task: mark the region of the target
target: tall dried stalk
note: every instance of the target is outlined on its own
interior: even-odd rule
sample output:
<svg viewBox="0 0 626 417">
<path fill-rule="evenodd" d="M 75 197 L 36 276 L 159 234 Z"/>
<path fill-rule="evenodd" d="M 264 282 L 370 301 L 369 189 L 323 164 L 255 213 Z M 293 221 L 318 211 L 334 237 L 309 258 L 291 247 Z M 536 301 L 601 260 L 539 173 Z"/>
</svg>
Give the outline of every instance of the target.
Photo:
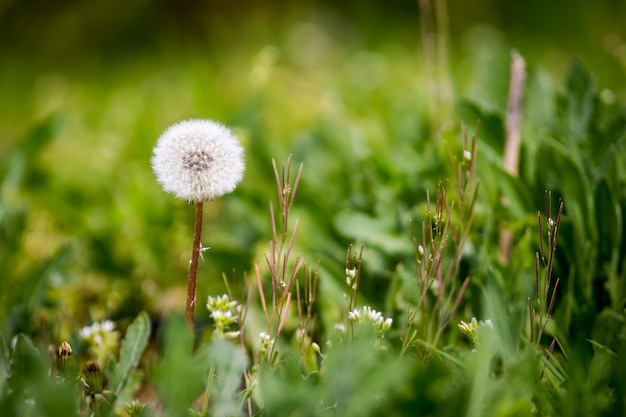
<svg viewBox="0 0 626 417">
<path fill-rule="evenodd" d="M 521 115 L 523 90 L 526 76 L 524 59 L 518 53 L 513 52 L 511 60 L 511 71 L 509 93 L 506 121 L 506 139 L 505 143 L 503 165 L 505 170 L 514 177 L 518 177 L 519 150 L 521 142 Z M 510 257 L 513 240 L 513 235 L 512 231 L 503 229 L 500 234 L 499 245 L 499 259 L 504 264 L 508 263 Z M 509 201 L 504 198 L 502 203 L 505 207 L 509 205 Z"/>
<path fill-rule="evenodd" d="M 265 253 L 265 258 L 271 279 L 271 302 L 267 296 L 263 287 L 260 269 L 258 264 L 254 264 L 255 277 L 262 309 L 267 323 L 267 332 L 275 339 L 281 333 L 287 318 L 293 295 L 293 286 L 297 275 L 304 265 L 304 261 L 298 253 L 292 261 L 292 252 L 300 220 L 296 219 L 291 230 L 289 223 L 289 213 L 294 201 L 304 164 L 300 164 L 295 180 L 291 184 L 291 155 L 279 171 L 274 160 L 272 162 L 278 193 L 281 224 L 277 226 L 277 218 L 273 203 L 269 203 L 272 238 L 269 245 L 269 253 Z M 275 344 L 267 355 L 273 355 Z"/>
<path fill-rule="evenodd" d="M 448 40 L 448 14 L 446 0 L 418 0 L 419 15 L 421 31 L 423 59 L 427 80 L 428 108 L 431 132 L 431 137 L 436 137 L 436 132 L 447 122 L 452 120 L 453 108 L 453 97 L 452 86 L 449 71 L 447 38 Z"/>
<path fill-rule="evenodd" d="M 552 197 L 551 192 L 546 191 L 547 237 L 547 260 L 544 248 L 544 241 L 541 213 L 538 211 L 538 223 L 540 250 L 536 253 L 535 260 L 535 292 L 536 306 L 534 309 L 532 305 L 531 297 L 528 297 L 527 303 L 529 308 L 530 330 L 530 342 L 539 345 L 544 331 L 552 315 L 555 301 L 560 281 L 558 277 L 552 286 L 552 276 L 563 208 L 563 201 L 559 201 L 558 212 L 557 210 L 556 219 L 552 219 L 551 206 L 551 201 Z M 544 274 L 540 273 L 540 264 L 543 264 Z M 537 322 L 537 312 L 539 316 Z"/>
<path fill-rule="evenodd" d="M 315 332 L 315 317 L 313 309 L 317 292 L 317 286 L 319 275 L 319 260 L 315 270 L 304 265 L 303 272 L 302 296 L 300 282 L 296 280 L 296 288 L 299 328 L 298 332 L 300 352 L 300 357 L 304 360 L 306 354 L 306 350 L 312 347 L 313 340 Z"/>
<path fill-rule="evenodd" d="M 469 277 L 465 277 L 459 289 L 457 278 L 464 246 L 467 241 L 474 217 L 474 211 L 479 185 L 475 178 L 477 129 L 468 148 L 467 131 L 462 129 L 463 157 L 460 163 L 449 153 L 449 157 L 454 171 L 458 192 L 459 227 L 455 227 L 452 222 L 454 203 L 449 202 L 448 193 L 448 184 L 443 185 L 439 183 L 437 187 L 434 210 L 431 204 L 430 193 L 427 192 L 427 209 L 426 218 L 422 223 L 419 237 L 412 222 L 410 223 L 419 295 L 417 303 L 408 311 L 407 326 L 403 338 L 402 353 L 410 347 L 418 343 L 431 348 L 436 347 L 443 332 L 453 319 L 460 305 L 461 300 L 469 284 Z M 446 250 L 451 238 L 454 247 L 452 258 L 446 263 Z"/>
</svg>

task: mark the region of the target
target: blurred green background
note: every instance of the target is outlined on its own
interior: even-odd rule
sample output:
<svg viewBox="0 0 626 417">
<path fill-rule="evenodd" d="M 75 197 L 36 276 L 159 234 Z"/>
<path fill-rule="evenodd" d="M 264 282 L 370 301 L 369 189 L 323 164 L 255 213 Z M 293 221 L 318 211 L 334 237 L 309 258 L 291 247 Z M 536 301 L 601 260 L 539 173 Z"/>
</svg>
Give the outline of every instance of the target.
<svg viewBox="0 0 626 417">
<path fill-rule="evenodd" d="M 173 310 L 182 313 L 193 224 L 193 208 L 161 191 L 150 168 L 151 149 L 162 131 L 177 120 L 193 117 L 212 118 L 232 127 L 246 149 L 247 172 L 236 192 L 206 206 L 203 245 L 211 247 L 200 267 L 198 297 L 201 306 L 208 295 L 223 292 L 221 273 L 241 279 L 255 262 L 261 265 L 271 234 L 267 202 L 276 200 L 271 158 L 280 164 L 290 154 L 305 167 L 292 217 L 301 218 L 296 248 L 311 266 L 320 260 L 321 307 L 329 309 L 328 322 L 337 316 L 332 303 L 340 303 L 347 245 L 365 244 L 363 297 L 378 306 L 384 303 L 379 294 L 403 274 L 398 266 L 411 263 L 412 253 L 408 221 L 424 215 L 425 193 L 452 176 L 444 144 L 454 151 L 460 150 L 460 123 L 474 131 L 477 119 L 481 119 L 479 178 L 484 181 L 477 209 L 476 233 L 464 268 L 476 278 L 476 289 L 492 266 L 507 285 L 517 296 L 532 287 L 536 213 L 544 208 L 543 190 L 550 188 L 575 208 L 579 197 L 592 207 L 596 191 L 612 196 L 610 207 L 624 205 L 623 147 L 611 148 L 610 174 L 616 179 L 604 188 L 579 159 L 573 168 L 539 158 L 546 136 L 573 152 L 557 97 L 568 87 L 563 80 L 573 57 L 579 57 L 595 78 L 587 78 L 586 70 L 574 71 L 571 80 L 592 84 L 594 102 L 611 109 L 626 100 L 626 2 L 616 0 L 588 1 L 517 2 L 452 0 L 447 3 L 448 26 L 443 81 L 451 90 L 449 109 L 428 107 L 433 80 L 424 57 L 424 6 L 415 1 L 266 1 L 0 1 L 0 125 L 1 321 L 4 331 L 36 332 L 40 316 L 66 331 L 98 318 L 129 319 L 145 308 L 156 318 Z M 511 50 L 517 50 L 527 61 L 528 80 L 525 98 L 521 178 L 512 180 L 500 169 Z M 504 221 L 520 239 L 510 267 L 496 263 L 498 229 Z M 564 265 L 573 263 L 583 248 L 602 240 L 595 230 L 575 241 L 572 231 L 561 259 Z M 607 143 L 623 144 L 623 107 L 618 107 L 606 130 Z M 609 302 L 589 289 L 578 292 L 572 283 L 574 306 L 597 296 L 591 308 L 596 314 Z M 619 235 L 607 250 L 623 254 Z M 512 200 L 512 208 L 501 207 L 502 195 Z M 585 276 L 579 288 L 591 287 L 592 278 Z M 575 274 L 568 266 L 559 267 L 560 274 Z M 588 188 L 579 181 L 578 174 L 590 179 Z M 570 222 L 585 221 L 585 211 Z M 608 278 L 600 273 L 600 289 Z M 619 258 L 615 274 L 622 273 Z"/>
</svg>

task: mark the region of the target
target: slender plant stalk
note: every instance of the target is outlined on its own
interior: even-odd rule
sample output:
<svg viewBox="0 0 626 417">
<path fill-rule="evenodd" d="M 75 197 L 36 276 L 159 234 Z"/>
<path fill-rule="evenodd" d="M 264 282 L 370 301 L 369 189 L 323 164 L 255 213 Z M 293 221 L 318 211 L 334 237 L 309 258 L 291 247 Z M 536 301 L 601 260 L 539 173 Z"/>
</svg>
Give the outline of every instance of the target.
<svg viewBox="0 0 626 417">
<path fill-rule="evenodd" d="M 194 325 L 194 313 L 196 301 L 196 287 L 197 279 L 198 261 L 201 249 L 202 216 L 203 214 L 203 201 L 197 201 L 196 206 L 196 211 L 193 244 L 189 270 L 187 295 L 186 304 L 186 322 L 192 329 Z"/>
<path fill-rule="evenodd" d="M 427 85 L 428 93 L 428 108 L 431 137 L 435 138 L 437 133 L 445 123 L 449 121 L 453 113 L 453 96 L 448 67 L 448 50 L 447 46 L 448 28 L 448 14 L 446 5 L 444 0 L 417 0 L 420 22 L 424 65 L 428 81 Z"/>
<path fill-rule="evenodd" d="M 506 136 L 503 165 L 505 170 L 513 177 L 518 177 L 519 156 L 521 139 L 521 124 L 522 102 L 523 91 L 526 77 L 525 66 L 525 62 L 521 55 L 513 51 L 511 59 L 511 74 L 507 113 L 506 118 Z M 498 253 L 500 261 L 504 264 L 508 264 L 510 258 L 513 245 L 513 231 L 503 229 L 500 234 L 499 247 Z M 511 204 L 505 197 L 502 204 L 507 207 Z"/>
<path fill-rule="evenodd" d="M 202 409 L 201 414 L 202 417 L 206 417 L 210 399 L 212 386 L 215 373 L 215 364 L 213 363 L 210 367 L 207 383 L 204 396 Z"/>
<path fill-rule="evenodd" d="M 260 270 L 258 264 L 254 264 L 255 277 L 262 308 L 267 324 L 267 333 L 273 335 L 273 339 L 277 338 L 281 332 L 287 320 L 293 295 L 292 290 L 296 277 L 300 270 L 306 270 L 304 259 L 298 254 L 293 261 L 293 266 L 290 271 L 291 257 L 300 220 L 296 219 L 290 231 L 289 224 L 289 211 L 294 202 L 296 192 L 303 168 L 303 164 L 300 164 L 293 185 L 290 180 L 291 170 L 291 155 L 279 170 L 274 159 L 272 164 L 276 181 L 279 203 L 277 211 L 271 201 L 269 205 L 272 235 L 269 247 L 269 252 L 264 255 L 271 276 L 272 290 L 271 305 L 269 296 L 265 295 L 263 288 Z M 271 347 L 268 351 L 268 359 L 271 364 L 275 354 L 276 344 L 272 343 Z M 279 211 L 282 221 L 282 229 L 278 224 L 276 217 Z"/>
</svg>

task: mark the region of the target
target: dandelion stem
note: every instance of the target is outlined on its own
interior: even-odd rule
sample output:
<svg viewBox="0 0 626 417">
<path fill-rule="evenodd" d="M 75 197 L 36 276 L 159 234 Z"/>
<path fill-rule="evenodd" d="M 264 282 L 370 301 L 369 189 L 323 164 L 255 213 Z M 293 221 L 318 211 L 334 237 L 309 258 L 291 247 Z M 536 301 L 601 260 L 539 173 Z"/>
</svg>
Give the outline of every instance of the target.
<svg viewBox="0 0 626 417">
<path fill-rule="evenodd" d="M 189 269 L 186 305 L 186 317 L 187 323 L 192 329 L 194 324 L 194 314 L 196 299 L 196 287 L 197 279 L 198 259 L 200 254 L 201 246 L 202 219 L 203 211 L 203 203 L 200 199 L 196 204 L 196 210 L 193 245 Z"/>
</svg>

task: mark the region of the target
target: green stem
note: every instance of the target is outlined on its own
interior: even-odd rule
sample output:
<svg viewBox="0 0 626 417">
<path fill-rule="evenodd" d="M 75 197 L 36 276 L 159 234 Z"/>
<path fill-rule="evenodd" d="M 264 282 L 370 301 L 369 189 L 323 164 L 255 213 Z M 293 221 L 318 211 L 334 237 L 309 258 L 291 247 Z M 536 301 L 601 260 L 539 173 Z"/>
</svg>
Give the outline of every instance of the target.
<svg viewBox="0 0 626 417">
<path fill-rule="evenodd" d="M 211 390 L 212 386 L 212 382 L 215 372 L 215 364 L 211 364 L 211 365 L 207 382 L 202 409 L 201 416 L 204 417 L 207 415 L 207 411 L 210 398 Z"/>
</svg>

